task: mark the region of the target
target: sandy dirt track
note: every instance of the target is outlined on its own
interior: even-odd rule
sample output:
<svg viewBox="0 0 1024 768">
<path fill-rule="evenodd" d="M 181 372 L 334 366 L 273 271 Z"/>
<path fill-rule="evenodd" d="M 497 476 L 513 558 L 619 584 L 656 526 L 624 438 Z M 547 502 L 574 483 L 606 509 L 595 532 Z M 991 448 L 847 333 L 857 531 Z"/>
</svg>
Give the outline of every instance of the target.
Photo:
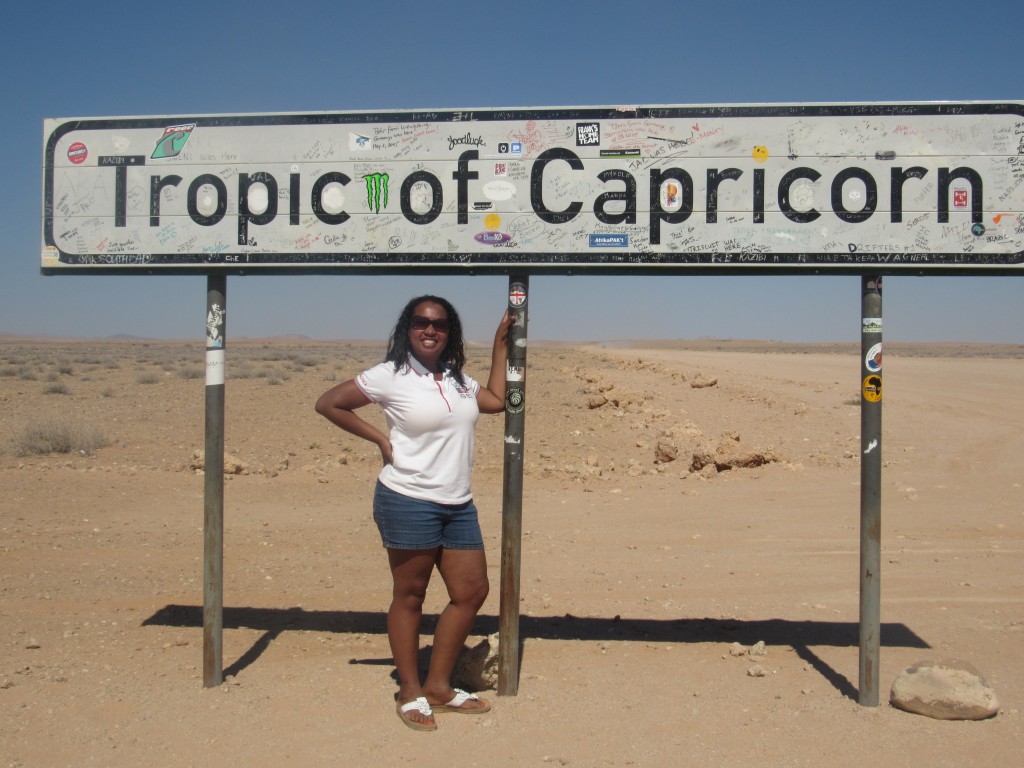
<svg viewBox="0 0 1024 768">
<path fill-rule="evenodd" d="M 327 424 L 311 408 L 320 392 L 381 359 L 381 343 L 257 340 L 229 343 L 226 443 L 239 471 L 225 479 L 225 685 L 202 688 L 202 479 L 193 454 L 203 447 L 203 352 L 201 343 L 0 339 L 0 766 L 276 765 L 655 766 L 700 763 L 731 766 L 1003 766 L 1024 743 L 1021 712 L 1024 701 L 1024 349 L 1017 347 L 885 347 L 881 707 L 858 706 L 859 350 L 851 346 L 791 346 L 754 342 L 640 342 L 607 347 L 533 344 L 528 357 L 522 580 L 522 661 L 518 696 L 490 697 L 494 712 L 477 718 L 440 714 L 437 733 L 413 733 L 394 716 L 392 668 L 384 624 L 391 582 L 369 508 L 377 451 Z M 972 662 L 996 689 L 1003 710 L 985 722 L 942 722 L 902 712 L 885 703 L 897 672 L 919 660 L 952 657 Z M 471 641 L 497 629 L 503 417 L 485 417 L 478 432 L 474 486 L 485 534 L 492 589 Z M 26 454 L 28 430 L 61 425 L 106 438 L 107 445 L 64 453 Z M 695 469 L 693 456 L 760 456 L 759 466 Z M 428 595 L 423 646 L 445 601 L 439 580 Z M 467 372 L 483 378 L 488 349 L 473 347 Z M 764 641 L 762 659 L 732 653 Z"/>
</svg>

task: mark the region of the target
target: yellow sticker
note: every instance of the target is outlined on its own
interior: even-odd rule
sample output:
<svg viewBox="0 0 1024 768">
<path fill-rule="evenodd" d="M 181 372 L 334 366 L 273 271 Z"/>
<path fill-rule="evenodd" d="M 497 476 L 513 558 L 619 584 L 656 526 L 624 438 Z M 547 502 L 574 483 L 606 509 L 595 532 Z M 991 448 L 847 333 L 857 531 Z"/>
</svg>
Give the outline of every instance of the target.
<svg viewBox="0 0 1024 768">
<path fill-rule="evenodd" d="M 863 386 L 862 391 L 864 399 L 869 402 L 879 402 L 882 398 L 882 377 L 876 374 L 866 377 L 863 381 Z"/>
<path fill-rule="evenodd" d="M 767 148 L 762 145 L 756 145 L 752 151 L 752 156 L 757 162 L 764 163 L 768 158 L 769 154 Z"/>
<path fill-rule="evenodd" d="M 494 213 L 491 213 L 484 217 L 484 225 L 487 230 L 492 231 L 497 231 L 501 225 L 501 219 L 499 215 Z"/>
</svg>

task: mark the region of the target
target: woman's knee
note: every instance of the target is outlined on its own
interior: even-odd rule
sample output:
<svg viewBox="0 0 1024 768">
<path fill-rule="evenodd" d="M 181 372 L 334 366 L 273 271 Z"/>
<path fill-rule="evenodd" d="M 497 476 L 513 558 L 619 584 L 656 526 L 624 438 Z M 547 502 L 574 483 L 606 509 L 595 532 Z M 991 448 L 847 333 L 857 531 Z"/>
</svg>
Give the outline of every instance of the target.
<svg viewBox="0 0 1024 768">
<path fill-rule="evenodd" d="M 479 586 L 476 598 L 477 608 L 478 609 L 482 606 L 489 594 L 489 582 L 485 575 L 481 585 Z"/>
<path fill-rule="evenodd" d="M 452 604 L 470 606 L 478 610 L 489 594 L 489 586 L 485 556 L 482 550 L 466 550 L 444 549 L 439 557 L 438 568 L 446 586 Z"/>
<path fill-rule="evenodd" d="M 449 584 L 449 595 L 453 603 L 469 606 L 478 610 L 484 603 L 489 593 L 489 583 L 486 573 L 478 576 L 472 576 L 459 579 L 453 584 Z"/>
<path fill-rule="evenodd" d="M 393 582 L 393 601 L 412 608 L 419 608 L 424 601 L 434 565 L 435 552 L 389 550 L 389 557 Z"/>
<path fill-rule="evenodd" d="M 426 597 L 427 585 L 427 581 L 400 581 L 396 580 L 393 589 L 393 601 L 409 608 L 417 608 L 421 607 Z"/>
</svg>

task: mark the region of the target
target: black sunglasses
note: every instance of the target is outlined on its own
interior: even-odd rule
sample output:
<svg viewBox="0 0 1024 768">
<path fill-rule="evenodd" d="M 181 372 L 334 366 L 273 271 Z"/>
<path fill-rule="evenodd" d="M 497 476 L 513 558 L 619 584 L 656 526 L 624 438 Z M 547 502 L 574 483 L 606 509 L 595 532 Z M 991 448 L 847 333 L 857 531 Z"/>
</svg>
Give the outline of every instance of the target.
<svg viewBox="0 0 1024 768">
<path fill-rule="evenodd" d="M 414 330 L 419 331 L 423 331 L 432 326 L 437 333 L 449 333 L 449 322 L 447 318 L 432 319 L 418 315 L 413 315 L 411 321 L 410 327 Z"/>
</svg>

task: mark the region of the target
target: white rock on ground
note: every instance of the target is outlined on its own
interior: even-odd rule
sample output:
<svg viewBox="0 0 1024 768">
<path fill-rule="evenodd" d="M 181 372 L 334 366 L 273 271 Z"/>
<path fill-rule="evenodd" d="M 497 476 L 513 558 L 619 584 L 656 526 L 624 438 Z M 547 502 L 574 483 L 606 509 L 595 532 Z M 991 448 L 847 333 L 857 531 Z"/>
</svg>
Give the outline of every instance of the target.
<svg viewBox="0 0 1024 768">
<path fill-rule="evenodd" d="M 958 720 L 979 720 L 994 716 L 998 711 L 999 705 L 995 692 L 977 670 L 970 663 L 957 659 L 933 661 L 922 661 L 906 669 L 897 676 L 891 688 L 890 703 L 899 709 L 937 719 Z"/>
</svg>

